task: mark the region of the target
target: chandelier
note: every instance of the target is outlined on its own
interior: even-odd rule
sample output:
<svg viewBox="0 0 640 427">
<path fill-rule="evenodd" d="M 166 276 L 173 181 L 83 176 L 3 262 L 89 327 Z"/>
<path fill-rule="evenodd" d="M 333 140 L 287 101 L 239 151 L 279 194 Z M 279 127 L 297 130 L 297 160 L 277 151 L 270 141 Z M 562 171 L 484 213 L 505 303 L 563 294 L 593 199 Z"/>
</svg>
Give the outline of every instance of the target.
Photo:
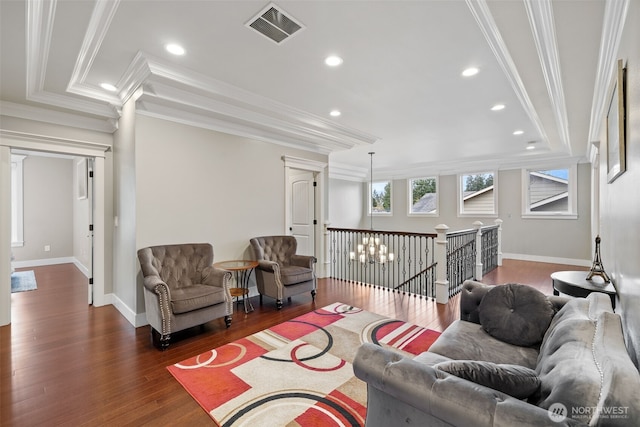
<svg viewBox="0 0 640 427">
<path fill-rule="evenodd" d="M 364 237 L 361 244 L 358 244 L 357 249 L 357 254 L 353 252 L 350 252 L 350 259 L 355 260 L 357 255 L 357 259 L 361 263 L 366 263 L 373 264 L 377 263 L 381 264 L 394 261 L 394 254 L 389 252 L 387 246 L 380 243 L 380 238 L 375 236 L 373 228 L 373 209 L 371 209 L 370 216 L 370 234 Z M 370 192 L 373 192 L 373 155 L 376 152 L 369 152 L 370 158 Z"/>
</svg>

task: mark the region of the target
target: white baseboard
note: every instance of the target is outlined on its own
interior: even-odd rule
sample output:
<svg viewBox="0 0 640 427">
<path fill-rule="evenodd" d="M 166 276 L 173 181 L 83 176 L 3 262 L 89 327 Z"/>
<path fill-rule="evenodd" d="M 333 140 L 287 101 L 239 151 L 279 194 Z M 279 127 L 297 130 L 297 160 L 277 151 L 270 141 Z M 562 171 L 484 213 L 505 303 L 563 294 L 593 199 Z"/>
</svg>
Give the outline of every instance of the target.
<svg viewBox="0 0 640 427">
<path fill-rule="evenodd" d="M 112 305 L 135 327 L 139 327 L 144 326 L 148 324 L 146 317 L 146 313 L 137 313 L 124 303 L 116 294 L 111 294 Z"/>
<path fill-rule="evenodd" d="M 33 260 L 19 261 L 12 261 L 11 263 L 14 268 L 21 268 L 36 267 L 41 266 L 62 264 L 71 263 L 75 263 L 76 259 L 73 257 L 61 257 L 59 258 L 53 258 Z"/>
<path fill-rule="evenodd" d="M 72 263 L 89 279 L 89 272 L 88 268 L 81 263 L 77 258 L 73 257 L 60 257 L 58 258 L 53 258 L 33 260 L 19 261 L 12 261 L 11 263 L 13 268 L 22 268 L 37 267 L 42 266 L 63 264 Z"/>
<path fill-rule="evenodd" d="M 90 278 L 89 271 L 89 269 L 82 264 L 78 259 L 74 257 L 74 261 L 73 262 L 78 269 L 86 276 L 84 277 Z"/>
<path fill-rule="evenodd" d="M 539 262 L 557 264 L 572 265 L 576 266 L 589 267 L 592 265 L 592 261 L 588 260 L 567 258 L 552 257 L 521 254 L 503 253 L 503 259 L 510 259 L 526 261 Z"/>
</svg>

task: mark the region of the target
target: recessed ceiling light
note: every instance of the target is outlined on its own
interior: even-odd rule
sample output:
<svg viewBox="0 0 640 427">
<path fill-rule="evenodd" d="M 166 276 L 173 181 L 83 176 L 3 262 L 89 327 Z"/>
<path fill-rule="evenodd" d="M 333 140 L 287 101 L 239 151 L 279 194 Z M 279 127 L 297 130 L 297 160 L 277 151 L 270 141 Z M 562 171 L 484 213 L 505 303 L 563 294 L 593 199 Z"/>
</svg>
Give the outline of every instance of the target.
<svg viewBox="0 0 640 427">
<path fill-rule="evenodd" d="M 100 86 L 103 89 L 108 91 L 113 92 L 117 91 L 117 88 L 113 85 L 109 83 L 101 83 Z"/>
<path fill-rule="evenodd" d="M 534 150 L 535 148 L 535 146 L 533 145 L 527 145 L 526 148 L 528 150 Z"/>
<path fill-rule="evenodd" d="M 479 73 L 479 69 L 474 67 L 471 67 L 466 69 L 462 72 L 462 76 L 466 77 L 470 77 L 475 75 Z"/>
<path fill-rule="evenodd" d="M 504 104 L 497 104 L 492 107 L 491 108 L 492 111 L 497 111 L 502 110 L 506 107 L 505 106 Z"/>
<path fill-rule="evenodd" d="M 331 116 L 333 117 L 337 117 L 341 115 L 341 112 L 338 110 L 332 110 L 330 113 Z"/>
<path fill-rule="evenodd" d="M 170 53 L 176 55 L 184 55 L 185 53 L 185 49 L 181 46 L 177 44 L 166 44 L 165 49 Z"/>
<path fill-rule="evenodd" d="M 525 132 L 521 130 L 517 130 L 513 132 L 513 135 L 521 135 Z"/>
<path fill-rule="evenodd" d="M 329 66 L 334 67 L 341 65 L 343 63 L 343 59 L 342 58 L 338 56 L 332 55 L 333 56 L 328 56 L 325 60 L 325 64 Z"/>
</svg>

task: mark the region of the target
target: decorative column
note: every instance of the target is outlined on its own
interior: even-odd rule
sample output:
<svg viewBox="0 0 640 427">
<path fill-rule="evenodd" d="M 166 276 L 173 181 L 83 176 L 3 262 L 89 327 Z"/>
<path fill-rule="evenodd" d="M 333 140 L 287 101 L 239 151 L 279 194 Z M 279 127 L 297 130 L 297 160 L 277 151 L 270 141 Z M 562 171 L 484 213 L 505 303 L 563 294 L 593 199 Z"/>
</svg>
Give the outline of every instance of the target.
<svg viewBox="0 0 640 427">
<path fill-rule="evenodd" d="M 475 268 L 474 279 L 479 281 L 482 280 L 483 274 L 482 251 L 482 233 L 481 229 L 484 224 L 480 221 L 476 221 L 472 224 L 476 230 L 476 242 L 475 249 L 476 247 L 475 261 Z"/>
<path fill-rule="evenodd" d="M 329 221 L 325 221 L 323 225 L 324 252 L 323 266 L 321 274 L 324 274 L 319 277 L 333 277 L 332 274 L 331 261 L 332 263 L 331 254 L 331 239 L 330 232 L 328 229 L 331 223 Z"/>
<path fill-rule="evenodd" d="M 502 249 L 502 228 L 503 220 L 502 220 L 498 218 L 494 221 L 497 226 L 498 226 L 498 230 L 497 231 L 498 235 L 497 240 L 498 238 L 497 259 L 497 264 L 498 266 L 502 266 L 502 260 L 503 256 Z"/>
<path fill-rule="evenodd" d="M 447 278 L 447 230 L 450 228 L 444 224 L 440 224 L 435 227 L 437 234 L 435 250 L 436 272 L 436 279 L 435 283 L 436 287 L 436 302 L 440 304 L 447 304 L 449 297 L 449 282 Z"/>
</svg>

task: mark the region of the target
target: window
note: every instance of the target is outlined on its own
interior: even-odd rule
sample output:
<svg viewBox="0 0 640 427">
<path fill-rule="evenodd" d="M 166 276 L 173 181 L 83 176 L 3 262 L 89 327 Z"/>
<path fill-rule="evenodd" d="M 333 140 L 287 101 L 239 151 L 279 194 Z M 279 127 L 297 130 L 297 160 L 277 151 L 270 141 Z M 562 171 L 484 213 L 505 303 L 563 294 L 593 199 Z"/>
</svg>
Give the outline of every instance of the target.
<svg viewBox="0 0 640 427">
<path fill-rule="evenodd" d="M 437 188 L 438 182 L 437 177 L 424 177 L 422 178 L 416 178 L 408 180 L 409 198 L 408 196 L 409 204 L 408 211 L 410 215 L 438 216 L 438 197 Z"/>
<path fill-rule="evenodd" d="M 392 213 L 391 198 L 391 181 L 380 181 L 370 184 L 370 192 L 369 213 L 376 215 L 388 215 Z"/>
<path fill-rule="evenodd" d="M 23 236 L 23 161 L 26 156 L 12 155 L 11 158 L 11 235 L 12 247 L 20 247 L 24 245 Z"/>
<path fill-rule="evenodd" d="M 495 172 L 482 172 L 482 173 L 459 175 L 459 214 L 473 216 L 493 216 L 497 215 L 497 183 L 494 178 Z"/>
<path fill-rule="evenodd" d="M 522 171 L 523 199 L 523 217 L 553 217 L 577 218 L 577 183 L 577 167 L 574 165 L 568 168 L 546 169 L 531 169 Z"/>
</svg>

